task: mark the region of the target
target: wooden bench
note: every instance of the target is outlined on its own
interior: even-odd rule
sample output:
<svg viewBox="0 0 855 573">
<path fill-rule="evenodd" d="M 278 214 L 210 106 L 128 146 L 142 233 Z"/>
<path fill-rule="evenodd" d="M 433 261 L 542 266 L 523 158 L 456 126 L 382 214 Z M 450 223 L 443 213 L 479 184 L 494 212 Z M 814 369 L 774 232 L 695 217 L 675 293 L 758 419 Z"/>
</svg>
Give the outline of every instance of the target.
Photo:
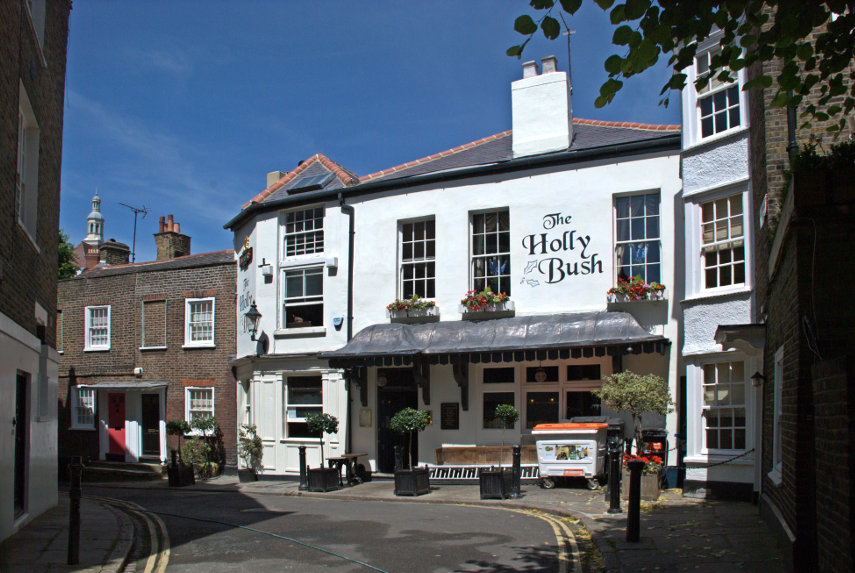
<svg viewBox="0 0 855 573">
<path fill-rule="evenodd" d="M 443 446 L 435 449 L 436 463 L 438 465 L 481 466 L 500 465 L 510 466 L 513 461 L 513 448 L 510 444 L 505 446 Z M 521 464 L 526 465 L 537 465 L 537 454 L 535 445 L 522 445 L 521 450 Z"/>
</svg>

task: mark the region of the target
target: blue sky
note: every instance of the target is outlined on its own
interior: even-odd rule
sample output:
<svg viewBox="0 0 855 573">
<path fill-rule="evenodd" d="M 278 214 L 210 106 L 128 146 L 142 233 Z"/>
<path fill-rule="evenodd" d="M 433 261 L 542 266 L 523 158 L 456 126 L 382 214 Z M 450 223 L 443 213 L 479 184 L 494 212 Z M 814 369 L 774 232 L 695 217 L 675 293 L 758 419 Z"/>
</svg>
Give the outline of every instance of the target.
<svg viewBox="0 0 855 573">
<path fill-rule="evenodd" d="M 231 248 L 231 234 L 221 228 L 245 202 L 265 187 L 266 172 L 291 170 L 302 160 L 318 152 L 362 176 L 511 128 L 510 83 L 521 77 L 521 61 L 505 56 L 505 50 L 522 38 L 513 31 L 513 20 L 529 8 L 526 1 L 343 2 L 203 1 L 161 1 L 129 2 L 78 0 L 71 11 L 66 90 L 60 224 L 76 245 L 85 235 L 85 220 L 96 187 L 102 199 L 106 236 L 131 245 L 134 214 L 119 202 L 150 209 L 148 217 L 137 221 L 136 262 L 155 259 L 154 239 L 159 215 L 173 214 L 197 253 Z M 613 103 L 600 111 L 592 104 L 606 75 L 602 61 L 619 49 L 611 45 L 612 28 L 606 15 L 590 1 L 569 23 L 576 32 L 572 41 L 573 108 L 575 117 L 650 123 L 679 123 L 679 98 L 666 109 L 658 105 L 660 88 L 669 75 L 662 57 L 659 68 L 629 81 Z M 547 41 L 540 36 L 528 46 L 522 60 L 556 54 L 561 71 L 567 69 L 567 40 Z"/>
</svg>

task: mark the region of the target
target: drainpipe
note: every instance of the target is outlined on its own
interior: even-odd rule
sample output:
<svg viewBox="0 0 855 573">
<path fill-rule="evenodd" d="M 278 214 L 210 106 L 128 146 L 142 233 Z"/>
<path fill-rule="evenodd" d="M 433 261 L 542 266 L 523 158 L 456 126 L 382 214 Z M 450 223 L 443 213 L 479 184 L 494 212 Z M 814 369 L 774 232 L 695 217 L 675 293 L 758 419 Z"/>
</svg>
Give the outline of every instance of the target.
<svg viewBox="0 0 855 573">
<path fill-rule="evenodd" d="M 347 273 L 346 334 L 346 342 L 350 343 L 353 333 L 353 284 L 354 242 L 355 231 L 354 227 L 355 213 L 353 206 L 345 204 L 345 200 L 342 192 L 338 192 L 338 197 L 340 208 L 342 213 L 348 215 L 348 240 Z M 346 430 L 345 453 L 350 452 L 351 432 L 351 386 L 350 381 L 346 381 L 346 393 L 347 399 L 345 432 Z"/>
<path fill-rule="evenodd" d="M 788 139 L 787 150 L 791 169 L 794 158 L 798 151 L 798 145 L 796 141 L 796 108 L 792 105 L 788 105 L 787 110 L 787 119 Z M 794 94 L 792 90 L 788 91 L 788 101 L 792 101 Z"/>
</svg>

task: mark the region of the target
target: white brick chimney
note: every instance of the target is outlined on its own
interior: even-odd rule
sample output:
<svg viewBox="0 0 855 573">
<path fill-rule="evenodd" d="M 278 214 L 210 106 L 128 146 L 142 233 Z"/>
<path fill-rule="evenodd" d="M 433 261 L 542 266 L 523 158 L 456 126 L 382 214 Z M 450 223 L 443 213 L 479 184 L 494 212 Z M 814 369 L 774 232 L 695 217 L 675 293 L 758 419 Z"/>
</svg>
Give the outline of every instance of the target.
<svg viewBox="0 0 855 573">
<path fill-rule="evenodd" d="M 512 83 L 512 148 L 514 157 L 531 156 L 568 149 L 572 141 L 572 122 L 571 89 L 566 72 L 557 71 L 557 61 L 554 55 L 542 58 L 542 73 L 538 75 L 537 64 L 533 61 L 523 63 L 523 78 Z"/>
</svg>

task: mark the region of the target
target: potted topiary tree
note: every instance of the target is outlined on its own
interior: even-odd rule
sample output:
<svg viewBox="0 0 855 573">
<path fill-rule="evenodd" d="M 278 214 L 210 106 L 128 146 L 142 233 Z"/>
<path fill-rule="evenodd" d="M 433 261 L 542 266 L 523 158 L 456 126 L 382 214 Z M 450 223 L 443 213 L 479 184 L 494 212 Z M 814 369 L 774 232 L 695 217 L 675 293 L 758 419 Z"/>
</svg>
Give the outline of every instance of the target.
<svg viewBox="0 0 855 573">
<path fill-rule="evenodd" d="M 479 473 L 479 479 L 481 499 L 502 499 L 507 497 L 511 490 L 512 472 L 503 470 L 502 465 L 502 458 L 504 446 L 504 435 L 506 429 L 514 426 L 520 415 L 519 410 L 511 404 L 498 404 L 495 411 L 495 418 L 500 422 L 502 430 L 501 447 L 499 455 L 499 468 L 482 469 Z"/>
<path fill-rule="evenodd" d="M 321 460 L 319 468 L 307 468 L 307 472 L 308 490 L 314 492 L 324 492 L 336 490 L 340 488 L 340 477 L 339 470 L 332 468 L 325 468 L 323 465 L 324 458 L 323 447 L 323 438 L 324 434 L 332 434 L 338 432 L 338 421 L 336 417 L 326 413 L 317 412 L 313 412 L 306 415 L 306 423 L 310 432 L 319 432 Z"/>
<path fill-rule="evenodd" d="M 178 440 L 178 449 L 171 448 L 171 464 L 166 468 L 170 487 L 178 487 L 195 484 L 195 480 L 192 465 L 186 465 L 181 455 L 182 445 L 182 438 L 191 431 L 190 425 L 184 420 L 171 420 L 166 423 L 166 430 L 168 435 L 177 436 Z"/>
<path fill-rule="evenodd" d="M 257 433 L 256 425 L 243 424 L 240 430 L 240 442 L 238 448 L 238 455 L 244 463 L 245 468 L 239 468 L 238 473 L 240 482 L 249 482 L 258 480 L 258 475 L 262 470 L 263 443 L 261 438 Z"/>
<path fill-rule="evenodd" d="M 412 453 L 413 434 L 424 430 L 430 422 L 428 412 L 407 407 L 395 414 L 390 421 L 389 427 L 394 431 L 403 434 L 408 434 L 408 469 L 395 470 L 395 495 L 401 496 L 406 495 L 412 496 L 430 493 L 429 474 L 428 467 L 418 468 L 413 466 Z"/>
<path fill-rule="evenodd" d="M 638 457 L 642 452 L 642 415 L 649 412 L 665 416 L 673 404 L 668 386 L 664 379 L 654 374 L 640 375 L 627 370 L 608 377 L 600 390 L 594 392 L 604 405 L 616 412 L 629 412 L 632 418 L 634 440 Z M 642 489 L 647 491 L 645 498 L 654 500 L 658 498 L 660 471 L 646 471 L 656 465 L 653 460 L 646 460 L 646 470 L 642 477 Z M 628 484 L 628 471 L 624 465 L 622 480 Z"/>
<path fill-rule="evenodd" d="M 216 454 L 218 449 L 216 444 L 219 428 L 215 418 L 212 416 L 197 416 L 190 423 L 190 427 L 200 434 L 193 438 L 193 463 L 200 478 L 205 479 L 218 475 L 220 467 Z"/>
</svg>

